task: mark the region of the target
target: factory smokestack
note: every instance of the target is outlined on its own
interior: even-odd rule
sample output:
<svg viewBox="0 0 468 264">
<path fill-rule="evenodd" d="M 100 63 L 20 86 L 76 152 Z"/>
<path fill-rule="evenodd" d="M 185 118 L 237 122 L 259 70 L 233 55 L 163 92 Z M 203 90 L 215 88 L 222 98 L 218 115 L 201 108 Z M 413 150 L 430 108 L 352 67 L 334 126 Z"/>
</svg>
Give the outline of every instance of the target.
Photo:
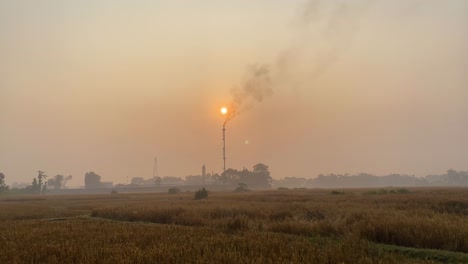
<svg viewBox="0 0 468 264">
<path fill-rule="evenodd" d="M 359 22 L 365 11 L 372 5 L 370 0 L 357 0 L 352 2 L 335 0 L 324 1 L 318 0 L 310 0 L 302 6 L 297 20 L 299 23 L 298 34 L 288 47 L 280 51 L 271 64 L 253 64 L 248 66 L 244 77 L 240 84 L 231 89 L 231 101 L 228 108 L 223 108 L 221 112 L 226 116 L 223 126 L 223 150 L 224 172 L 226 168 L 226 124 L 240 114 L 252 108 L 257 103 L 261 102 L 274 94 L 274 87 L 281 85 L 293 78 L 292 74 L 296 66 L 304 60 L 308 60 L 308 77 L 310 81 L 314 81 L 336 61 L 338 60 L 359 27 Z M 316 43 L 311 43 L 312 39 L 321 45 L 310 46 Z"/>
</svg>

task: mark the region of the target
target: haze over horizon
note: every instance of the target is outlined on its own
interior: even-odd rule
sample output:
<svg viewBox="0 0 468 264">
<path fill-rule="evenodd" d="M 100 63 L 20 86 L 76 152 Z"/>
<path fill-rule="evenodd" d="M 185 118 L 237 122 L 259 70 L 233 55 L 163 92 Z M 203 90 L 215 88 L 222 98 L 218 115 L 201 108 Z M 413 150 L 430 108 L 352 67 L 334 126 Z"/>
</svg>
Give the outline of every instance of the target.
<svg viewBox="0 0 468 264">
<path fill-rule="evenodd" d="M 202 165 L 206 164 L 208 171 L 222 172 L 222 126 L 224 119 L 219 111 L 222 106 L 237 106 L 238 114 L 227 123 L 227 167 L 239 169 L 261 163 L 268 165 L 274 178 L 293 177 L 314 177 L 320 173 L 353 173 L 366 172 L 380 175 L 392 173 L 414 174 L 419 176 L 442 173 L 449 169 L 468 170 L 468 2 L 463 0 L 355 1 L 266 1 L 215 1 L 149 0 L 43 1 L 0 1 L 0 172 L 5 173 L 7 183 L 20 182 L 30 183 L 38 170 L 45 171 L 51 178 L 57 174 L 74 175 L 69 186 L 83 186 L 85 172 L 93 171 L 102 176 L 102 180 L 124 183 L 133 177 L 152 177 L 154 156 L 158 158 L 160 176 L 181 176 L 200 174 Z"/>
</svg>

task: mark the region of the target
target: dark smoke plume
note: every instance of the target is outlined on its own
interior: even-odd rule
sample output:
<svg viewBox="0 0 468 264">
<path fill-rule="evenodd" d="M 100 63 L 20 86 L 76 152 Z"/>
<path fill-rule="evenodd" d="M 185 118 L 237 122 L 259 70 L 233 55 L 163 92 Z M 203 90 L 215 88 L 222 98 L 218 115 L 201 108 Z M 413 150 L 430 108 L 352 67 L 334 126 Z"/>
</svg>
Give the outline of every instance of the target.
<svg viewBox="0 0 468 264">
<path fill-rule="evenodd" d="M 247 68 L 246 75 L 240 85 L 231 90 L 232 97 L 225 123 L 230 121 L 239 114 L 250 109 L 256 104 L 273 95 L 275 86 L 282 80 L 294 81 L 292 76 L 295 66 L 303 60 L 307 60 L 308 76 L 308 84 L 312 82 L 341 56 L 346 47 L 359 27 L 360 20 L 372 1 L 366 0 L 347 1 L 341 0 L 311 0 L 301 6 L 297 21 L 299 22 L 298 29 L 298 36 L 292 40 L 291 45 L 279 53 L 272 64 L 252 65 Z M 313 44 L 320 42 L 323 46 Z"/>
<path fill-rule="evenodd" d="M 237 86 L 231 90 L 232 100 L 229 113 L 226 119 L 225 123 L 229 121 L 242 111 L 249 109 L 256 102 L 261 102 L 267 97 L 271 96 L 273 93 L 273 91 L 270 74 L 270 69 L 265 65 L 252 65 L 248 67 L 245 79 L 238 88 Z"/>
</svg>

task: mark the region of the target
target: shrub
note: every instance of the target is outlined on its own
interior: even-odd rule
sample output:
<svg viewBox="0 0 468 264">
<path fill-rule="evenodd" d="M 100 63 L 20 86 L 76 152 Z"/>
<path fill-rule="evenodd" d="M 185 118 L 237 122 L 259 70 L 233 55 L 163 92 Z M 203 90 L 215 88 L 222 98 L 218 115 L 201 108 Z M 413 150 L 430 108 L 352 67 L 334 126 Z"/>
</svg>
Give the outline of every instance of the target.
<svg viewBox="0 0 468 264">
<path fill-rule="evenodd" d="M 201 189 L 196 192 L 195 193 L 195 200 L 198 200 L 203 199 L 208 197 L 208 193 L 206 189 L 204 188 Z"/>
<path fill-rule="evenodd" d="M 283 221 L 287 219 L 293 218 L 294 216 L 293 212 L 288 210 L 281 210 L 283 211 L 273 212 L 270 216 L 270 220 L 275 221 Z"/>
<path fill-rule="evenodd" d="M 285 187 L 278 187 L 277 189 L 278 191 L 282 191 L 289 190 L 289 188 Z"/>
<path fill-rule="evenodd" d="M 118 194 L 118 191 L 114 189 L 111 191 L 112 196 L 113 195 Z"/>
<path fill-rule="evenodd" d="M 235 192 L 246 192 L 251 191 L 248 188 L 247 184 L 243 183 L 239 183 L 239 185 L 235 190 Z"/>
<path fill-rule="evenodd" d="M 247 218 L 245 217 L 236 217 L 236 218 L 229 220 L 227 224 L 227 229 L 230 231 L 236 231 L 247 230 L 249 227 L 249 222 Z"/>
<path fill-rule="evenodd" d="M 366 192 L 363 194 L 368 195 L 379 195 L 388 194 L 390 192 L 388 191 L 385 189 L 378 189 L 380 190 L 375 190 Z M 393 192 L 391 191 L 390 191 L 391 194 Z"/>
<path fill-rule="evenodd" d="M 409 190 L 405 188 L 400 188 L 402 189 L 399 189 L 395 192 L 400 193 L 409 193 Z"/>
<path fill-rule="evenodd" d="M 168 191 L 169 194 L 176 194 L 181 192 L 181 191 L 180 189 L 176 187 L 171 187 L 173 188 L 169 188 Z"/>
<path fill-rule="evenodd" d="M 338 191 L 334 190 L 330 193 L 333 195 L 341 195 L 346 194 L 342 191 Z"/>
</svg>

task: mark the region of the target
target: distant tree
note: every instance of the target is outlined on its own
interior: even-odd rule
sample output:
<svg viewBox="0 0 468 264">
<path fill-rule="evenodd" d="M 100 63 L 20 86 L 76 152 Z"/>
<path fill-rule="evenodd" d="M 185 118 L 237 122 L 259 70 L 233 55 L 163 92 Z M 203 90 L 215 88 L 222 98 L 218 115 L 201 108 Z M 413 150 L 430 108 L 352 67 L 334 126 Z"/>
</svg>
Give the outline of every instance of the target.
<svg viewBox="0 0 468 264">
<path fill-rule="evenodd" d="M 65 189 L 66 187 L 67 182 L 72 179 L 72 175 L 68 175 L 70 176 L 66 176 L 63 181 L 62 188 Z"/>
<path fill-rule="evenodd" d="M 456 171 L 452 169 L 451 169 L 447 171 L 447 174 L 442 177 L 446 179 L 446 183 L 447 185 L 456 186 L 467 186 L 468 184 L 468 172 L 459 171 L 459 172 Z"/>
<path fill-rule="evenodd" d="M 5 180 L 5 176 L 4 174 L 0 172 L 0 193 L 2 193 L 8 191 L 9 187 L 6 185 Z"/>
<path fill-rule="evenodd" d="M 221 184 L 221 176 L 217 173 L 216 173 L 212 175 L 211 178 L 213 182 L 213 183 L 217 184 Z"/>
<path fill-rule="evenodd" d="M 229 168 L 222 173 L 219 178 L 221 184 L 237 184 L 240 178 L 240 172 L 237 170 Z"/>
<path fill-rule="evenodd" d="M 89 172 L 85 174 L 85 188 L 89 189 L 92 188 L 100 188 L 102 185 L 101 180 L 101 176 L 100 176 L 93 172 Z"/>
<path fill-rule="evenodd" d="M 141 185 L 146 181 L 142 178 L 144 177 L 133 177 L 131 180 L 131 184 L 137 185 Z"/>
<path fill-rule="evenodd" d="M 65 177 L 62 175 L 56 175 L 54 178 L 50 179 L 47 181 L 47 185 L 53 187 L 55 189 L 61 189 L 64 183 Z"/>
<path fill-rule="evenodd" d="M 221 184 L 236 185 L 240 183 L 243 183 L 254 188 L 267 188 L 271 187 L 272 179 L 269 171 L 267 166 L 263 164 L 259 163 L 253 167 L 253 172 L 246 169 L 240 171 L 233 169 L 228 169 L 221 174 L 217 182 Z"/>
<path fill-rule="evenodd" d="M 32 184 L 31 187 L 31 192 L 34 193 L 40 193 L 40 189 L 41 190 L 37 180 L 37 178 L 33 178 Z"/>
<path fill-rule="evenodd" d="M 42 187 L 41 192 L 41 194 L 45 194 L 47 191 L 47 182 L 45 182 Z"/>
<path fill-rule="evenodd" d="M 267 165 L 260 163 L 259 163 L 253 166 L 253 172 L 255 173 L 259 173 L 264 174 L 269 176 L 270 175 L 269 168 Z"/>
<path fill-rule="evenodd" d="M 53 179 L 48 179 L 47 181 L 47 185 L 50 186 L 54 187 L 54 189 L 57 189 L 53 186 L 55 186 L 55 180 Z"/>
<path fill-rule="evenodd" d="M 47 185 L 52 187 L 55 189 L 61 189 L 65 188 L 66 184 L 72 177 L 71 175 L 64 177 L 66 176 L 61 175 L 57 175 L 47 181 Z"/>
<path fill-rule="evenodd" d="M 251 190 L 248 189 L 248 185 L 244 183 L 239 183 L 237 189 L 236 187 L 235 192 L 247 192 Z"/>
<path fill-rule="evenodd" d="M 31 185 L 26 187 L 26 188 L 30 193 L 39 194 L 45 193 L 47 186 L 46 188 L 47 182 L 45 182 L 45 180 L 47 177 L 43 171 L 38 171 L 38 175 L 35 179 L 34 177 Z"/>
<path fill-rule="evenodd" d="M 47 174 L 46 176 L 45 172 L 39 170 L 38 173 L 37 180 L 38 178 L 38 189 L 40 194 L 45 193 L 46 187 L 45 179 L 47 178 Z"/>
<path fill-rule="evenodd" d="M 268 188 L 270 187 L 273 180 L 271 176 L 269 171 L 269 167 L 267 165 L 260 163 L 259 163 L 253 166 L 253 177 L 255 178 L 255 182 L 254 180 L 256 186 L 262 188 Z"/>
<path fill-rule="evenodd" d="M 161 177 L 155 177 L 154 180 L 155 184 L 159 186 L 159 184 L 160 186 L 162 181 Z"/>
</svg>

